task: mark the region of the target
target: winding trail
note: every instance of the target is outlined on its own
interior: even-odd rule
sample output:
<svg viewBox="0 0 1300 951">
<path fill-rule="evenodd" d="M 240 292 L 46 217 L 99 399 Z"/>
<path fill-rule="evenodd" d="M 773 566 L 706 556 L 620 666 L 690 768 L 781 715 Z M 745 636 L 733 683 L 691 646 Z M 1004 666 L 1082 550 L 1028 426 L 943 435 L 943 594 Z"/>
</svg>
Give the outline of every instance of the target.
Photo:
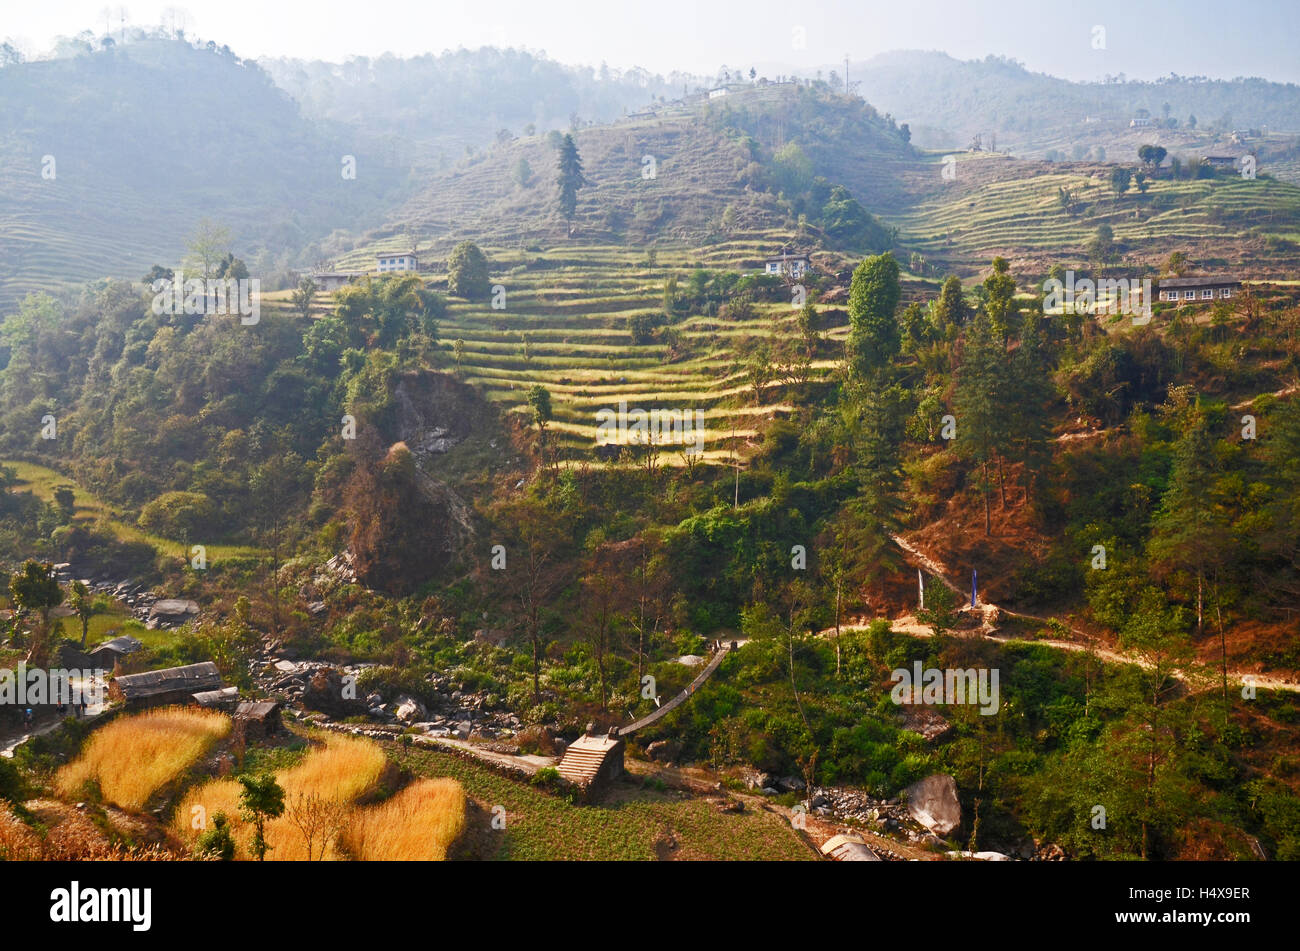
<svg viewBox="0 0 1300 951">
<path fill-rule="evenodd" d="M 1007 609 L 992 603 L 980 601 L 977 608 L 982 611 L 983 621 L 979 636 L 1005 644 L 1036 644 L 1079 653 L 1090 653 L 1111 663 L 1136 665 L 1151 670 L 1155 665 L 1139 656 L 1092 644 L 1093 637 L 1086 632 L 1069 626 L 1070 633 L 1084 639 L 1084 643 L 1056 639 L 1026 638 L 997 634 L 993 619 L 1000 615 L 1044 622 L 1060 619 Z M 948 579 L 946 567 L 901 537 L 895 535 L 891 537 L 913 564 L 923 568 L 961 598 L 966 599 L 970 595 Z M 1259 674 L 1228 670 L 1229 679 L 1240 685 L 1252 685 L 1257 688 L 1300 692 L 1300 683 Z M 933 632 L 911 614 L 890 621 L 894 629 L 917 637 L 931 637 Z M 841 630 L 866 630 L 867 623 L 841 624 Z M 1174 672 L 1174 676 L 1194 687 L 1182 670 Z M 1221 689 L 1221 682 L 1200 689 Z M 834 633 L 834 628 L 820 632 L 823 636 Z M 972 609 L 967 605 L 961 611 L 969 613 Z"/>
</svg>

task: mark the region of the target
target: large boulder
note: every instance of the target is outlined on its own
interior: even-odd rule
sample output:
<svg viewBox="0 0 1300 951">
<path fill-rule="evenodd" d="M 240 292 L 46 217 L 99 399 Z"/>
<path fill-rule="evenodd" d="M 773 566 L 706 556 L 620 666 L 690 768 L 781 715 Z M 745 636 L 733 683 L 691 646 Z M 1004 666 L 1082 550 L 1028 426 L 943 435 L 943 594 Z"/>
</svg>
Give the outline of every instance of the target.
<svg viewBox="0 0 1300 951">
<path fill-rule="evenodd" d="M 908 811 L 912 818 L 939 836 L 947 836 L 961 825 L 962 815 L 955 779 L 949 774 L 935 774 L 924 778 L 908 787 L 905 793 Z"/>
<path fill-rule="evenodd" d="M 401 722 L 410 724 L 423 720 L 427 717 L 427 709 L 417 700 L 409 696 L 400 696 L 397 701 L 397 705 L 394 712 L 397 719 Z"/>
<path fill-rule="evenodd" d="M 365 714 L 367 710 L 365 702 L 356 696 L 356 687 L 354 682 L 345 682 L 343 675 L 336 668 L 322 668 L 315 671 L 304 686 L 302 701 L 307 708 L 320 711 L 334 718 L 340 718 Z"/>
<path fill-rule="evenodd" d="M 192 600 L 184 599 L 160 599 L 151 606 L 148 615 L 149 621 L 156 625 L 180 624 L 199 614 L 199 605 Z"/>
<path fill-rule="evenodd" d="M 666 763 L 674 763 L 682 754 L 682 745 L 678 740 L 666 739 L 650 743 L 647 747 L 647 753 L 653 761 Z"/>
</svg>

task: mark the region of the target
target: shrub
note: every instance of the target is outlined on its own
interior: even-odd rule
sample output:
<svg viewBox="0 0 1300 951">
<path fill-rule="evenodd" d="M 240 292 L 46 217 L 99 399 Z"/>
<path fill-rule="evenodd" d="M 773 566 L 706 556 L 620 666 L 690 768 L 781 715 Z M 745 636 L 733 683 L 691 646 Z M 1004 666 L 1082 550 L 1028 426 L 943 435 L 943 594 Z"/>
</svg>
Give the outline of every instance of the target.
<svg viewBox="0 0 1300 951">
<path fill-rule="evenodd" d="M 177 491 L 163 493 L 143 507 L 139 519 L 140 526 L 147 531 L 171 538 L 199 538 L 212 528 L 217 509 L 208 496 L 202 493 Z"/>
</svg>

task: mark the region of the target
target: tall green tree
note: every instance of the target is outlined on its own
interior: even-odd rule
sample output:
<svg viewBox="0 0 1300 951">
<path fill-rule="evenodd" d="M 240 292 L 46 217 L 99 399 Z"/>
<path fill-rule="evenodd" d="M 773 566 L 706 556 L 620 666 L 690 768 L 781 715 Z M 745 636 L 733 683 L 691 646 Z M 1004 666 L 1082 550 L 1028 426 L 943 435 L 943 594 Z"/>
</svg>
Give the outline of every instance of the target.
<svg viewBox="0 0 1300 951">
<path fill-rule="evenodd" d="M 306 319 L 310 318 L 312 301 L 318 289 L 317 283 L 309 276 L 303 276 L 300 280 L 298 285 L 291 295 L 291 300 L 294 308 L 302 318 Z"/>
<path fill-rule="evenodd" d="M 1006 404 L 1008 450 L 1012 459 L 1022 464 L 1024 487 L 1028 495 L 1032 495 L 1045 476 L 1050 457 L 1050 426 L 1049 405 L 1055 394 L 1050 356 L 1041 330 L 1042 318 L 1036 313 L 1029 313 L 1023 318 L 1019 344 L 1011 356 L 1009 377 L 1006 382 L 1010 397 Z"/>
<path fill-rule="evenodd" d="M 955 276 L 948 276 L 942 284 L 940 294 L 931 309 L 932 321 L 941 336 L 947 336 L 949 326 L 961 327 L 966 321 L 970 311 L 964 297 L 960 279 Z"/>
<path fill-rule="evenodd" d="M 1019 331 L 1019 313 L 1014 297 L 1016 290 L 1016 281 L 1009 271 L 1009 263 L 999 255 L 992 260 L 992 271 L 983 283 L 985 294 L 984 306 L 990 320 L 993 331 L 1006 348 L 1012 335 Z"/>
<path fill-rule="evenodd" d="M 29 662 L 40 664 L 45 662 L 49 636 L 49 612 L 64 601 L 65 593 L 58 583 L 52 564 L 28 560 L 9 580 L 9 592 L 13 605 L 24 612 L 36 612 L 39 619 L 38 629 L 34 635 L 28 658 Z"/>
<path fill-rule="evenodd" d="M 584 177 L 582 164 L 576 144 L 570 134 L 566 134 L 560 144 L 557 167 L 558 173 L 558 203 L 561 212 L 570 226 L 576 213 L 577 201 L 577 192 L 588 183 Z"/>
<path fill-rule="evenodd" d="M 271 773 L 238 777 L 243 788 L 239 796 L 241 814 L 254 825 L 253 851 L 259 861 L 264 861 L 266 853 L 272 848 L 265 839 L 265 825 L 267 820 L 279 817 L 285 811 L 284 791 Z"/>
<path fill-rule="evenodd" d="M 848 339 L 848 354 L 851 370 L 861 378 L 873 378 L 899 354 L 901 344 L 900 331 L 895 314 L 901 294 L 899 265 L 890 251 L 863 260 L 853 273 L 848 304 L 850 331 Z"/>
<path fill-rule="evenodd" d="M 996 458 L 1005 438 L 1006 428 L 1006 408 L 1004 382 L 1005 353 L 987 313 L 981 311 L 967 328 L 955 392 L 956 443 L 960 452 L 980 468 L 980 486 L 984 501 L 986 535 L 991 534 L 991 519 L 989 466 Z"/>
<path fill-rule="evenodd" d="M 76 579 L 71 586 L 71 594 L 69 598 L 69 605 L 73 610 L 80 622 L 82 631 L 81 638 L 81 648 L 85 648 L 88 635 L 88 628 L 91 618 L 108 610 L 108 604 L 105 598 L 96 597 L 82 581 Z"/>
<path fill-rule="evenodd" d="M 1178 582 L 1185 578 L 1195 586 L 1197 634 L 1203 631 L 1207 578 L 1221 567 L 1231 540 L 1222 509 L 1216 498 L 1216 484 L 1221 468 L 1206 417 L 1199 409 L 1194 409 L 1185 416 L 1186 429 L 1176 444 L 1170 482 L 1156 517 L 1148 552 L 1157 573 Z"/>
</svg>

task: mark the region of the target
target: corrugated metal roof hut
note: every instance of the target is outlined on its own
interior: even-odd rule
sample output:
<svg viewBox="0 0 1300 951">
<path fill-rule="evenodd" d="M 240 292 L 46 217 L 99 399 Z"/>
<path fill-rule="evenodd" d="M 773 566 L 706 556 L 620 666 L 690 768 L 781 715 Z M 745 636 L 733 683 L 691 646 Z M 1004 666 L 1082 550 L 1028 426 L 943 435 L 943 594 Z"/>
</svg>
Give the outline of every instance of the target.
<svg viewBox="0 0 1300 951">
<path fill-rule="evenodd" d="M 143 643 L 135 637 L 128 635 L 123 635 L 99 644 L 90 650 L 88 656 L 91 662 L 107 669 L 112 669 L 117 660 L 124 656 L 138 651 L 143 648 Z"/>
<path fill-rule="evenodd" d="M 230 686 L 218 689 L 197 692 L 192 695 L 193 701 L 201 707 L 222 709 L 227 708 L 232 708 L 237 704 L 239 692 L 237 687 Z"/>
<path fill-rule="evenodd" d="M 834 861 L 883 861 L 865 843 L 860 836 L 853 834 L 835 835 L 821 846 L 821 853 Z"/>
<path fill-rule="evenodd" d="M 194 693 L 219 689 L 223 686 L 218 668 L 211 661 L 195 664 L 114 677 L 109 688 L 110 698 L 124 702 L 128 710 L 161 705 L 191 702 Z"/>
</svg>

